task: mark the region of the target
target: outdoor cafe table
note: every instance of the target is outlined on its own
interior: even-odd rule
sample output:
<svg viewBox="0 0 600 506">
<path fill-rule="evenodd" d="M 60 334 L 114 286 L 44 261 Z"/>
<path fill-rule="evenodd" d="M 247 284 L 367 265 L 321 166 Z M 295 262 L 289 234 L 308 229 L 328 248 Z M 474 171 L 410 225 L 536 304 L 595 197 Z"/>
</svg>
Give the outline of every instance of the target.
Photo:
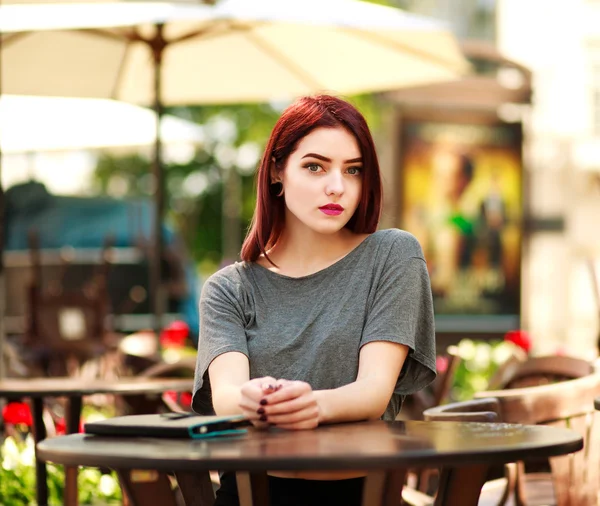
<svg viewBox="0 0 600 506">
<path fill-rule="evenodd" d="M 46 429 L 43 419 L 44 399 L 55 397 L 65 397 L 67 401 L 66 406 L 66 434 L 78 433 L 79 429 L 83 396 L 96 394 L 139 395 L 161 394 L 166 391 L 182 392 L 191 390 L 193 385 L 193 379 L 175 378 L 160 378 L 126 377 L 111 379 L 99 379 L 89 380 L 72 377 L 56 378 L 8 379 L 0 380 L 0 397 L 10 398 L 19 397 L 31 397 L 33 409 L 33 428 L 35 443 L 39 442 L 46 438 Z M 38 506 L 42 506 L 48 503 L 47 471 L 45 462 L 40 460 L 36 449 L 36 497 Z M 68 468 L 66 470 L 64 504 L 72 506 L 77 504 L 77 467 Z"/>
<path fill-rule="evenodd" d="M 115 469 L 133 504 L 141 506 L 156 504 L 167 506 L 175 503 L 153 491 L 149 476 L 170 472 L 175 474 L 187 506 L 206 506 L 212 504 L 212 491 L 208 477 L 208 470 L 236 471 L 241 505 L 268 505 L 267 471 L 329 471 L 362 470 L 368 472 L 361 504 L 371 506 L 399 504 L 402 484 L 408 469 L 445 466 L 449 469 L 448 480 L 440 486 L 436 506 L 475 506 L 489 466 L 536 457 L 549 457 L 576 452 L 583 447 L 582 438 L 575 432 L 557 427 L 464 422 L 429 422 L 417 421 L 393 422 L 373 421 L 366 422 L 329 425 L 306 431 L 285 431 L 272 428 L 267 431 L 249 429 L 246 435 L 201 440 L 118 437 L 78 434 L 47 439 L 37 445 L 38 457 L 43 460 L 70 466 L 100 466 Z"/>
</svg>

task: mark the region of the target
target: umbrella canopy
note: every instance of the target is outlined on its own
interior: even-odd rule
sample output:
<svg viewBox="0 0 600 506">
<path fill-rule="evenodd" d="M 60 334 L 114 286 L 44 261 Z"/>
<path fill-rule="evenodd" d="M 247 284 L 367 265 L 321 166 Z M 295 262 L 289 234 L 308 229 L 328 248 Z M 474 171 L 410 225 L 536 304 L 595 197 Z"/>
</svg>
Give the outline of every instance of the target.
<svg viewBox="0 0 600 506">
<path fill-rule="evenodd" d="M 0 7 L 0 32 L 4 32 L 2 55 L 4 71 L 2 87 L 4 93 L 112 98 L 142 104 L 153 104 L 155 57 L 162 59 L 161 104 L 222 103 L 264 101 L 323 91 L 346 94 L 394 89 L 399 87 L 452 79 L 468 67 L 452 35 L 442 24 L 392 8 L 353 0 L 303 0 L 299 2 L 275 0 L 225 0 L 214 7 L 182 4 L 126 3 L 7 5 Z"/>
<path fill-rule="evenodd" d="M 152 110 L 121 102 L 105 99 L 59 98 L 5 95 L 0 98 L 0 148 L 4 154 L 57 151 L 115 148 L 120 150 L 154 145 L 156 133 L 156 116 Z M 201 144 L 205 138 L 203 128 L 191 122 L 169 115 L 162 117 L 160 133 L 163 144 L 181 144 L 188 145 Z"/>
</svg>

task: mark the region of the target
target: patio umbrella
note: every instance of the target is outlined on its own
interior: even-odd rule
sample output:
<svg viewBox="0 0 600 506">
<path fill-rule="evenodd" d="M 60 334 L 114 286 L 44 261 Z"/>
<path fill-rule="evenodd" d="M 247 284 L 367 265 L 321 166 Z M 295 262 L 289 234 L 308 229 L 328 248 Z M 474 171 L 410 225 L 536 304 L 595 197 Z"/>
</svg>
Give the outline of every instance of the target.
<svg viewBox="0 0 600 506">
<path fill-rule="evenodd" d="M 165 104 L 232 103 L 264 101 L 323 91 L 346 94 L 387 90 L 405 86 L 453 79 L 468 68 L 453 37 L 442 24 L 395 9 L 353 0 L 253 0 L 226 0 L 213 7 L 193 5 L 150 3 L 125 3 L 10 5 L 0 6 L 0 33 L 2 37 L 2 90 L 7 93 L 63 96 L 104 97 L 151 105 L 160 119 Z M 152 283 L 157 321 L 162 309 L 158 294 L 161 250 L 160 224 L 164 205 L 160 138 L 157 134 L 153 170 L 156 188 L 155 253 Z"/>
<path fill-rule="evenodd" d="M 0 147 L 4 155 L 38 152 L 84 150 L 108 150 L 122 152 L 154 145 L 156 134 L 156 116 L 152 110 L 123 102 L 106 99 L 42 97 L 37 96 L 3 95 L 0 99 Z M 161 120 L 160 136 L 163 144 L 174 145 L 199 145 L 205 140 L 204 128 L 194 123 L 171 115 L 165 115 Z"/>
</svg>

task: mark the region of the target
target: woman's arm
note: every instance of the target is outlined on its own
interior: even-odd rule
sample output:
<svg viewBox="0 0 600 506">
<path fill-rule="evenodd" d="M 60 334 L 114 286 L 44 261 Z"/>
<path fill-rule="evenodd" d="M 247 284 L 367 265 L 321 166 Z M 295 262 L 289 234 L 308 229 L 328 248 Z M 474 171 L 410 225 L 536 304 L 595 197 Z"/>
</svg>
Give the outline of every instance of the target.
<svg viewBox="0 0 600 506">
<path fill-rule="evenodd" d="M 263 428 L 267 426 L 266 420 L 262 419 L 264 414 L 260 412 L 262 406 L 259 402 L 270 395 L 275 390 L 276 380 L 271 377 L 256 378 L 249 381 L 249 360 L 245 354 L 238 352 L 226 352 L 216 357 L 209 366 L 208 371 L 210 380 L 213 405 L 216 415 L 223 415 L 244 414 L 256 427 Z"/>
<path fill-rule="evenodd" d="M 243 353 L 235 352 L 227 352 L 216 357 L 210 364 L 208 370 L 210 380 L 212 400 L 214 409 L 217 415 L 226 415 L 241 414 L 242 410 L 240 406 L 242 385 L 249 380 L 249 360 Z"/>
<path fill-rule="evenodd" d="M 298 381 L 285 382 L 282 389 L 268 396 L 264 414 L 268 422 L 283 428 L 293 429 L 314 428 L 317 424 L 377 419 L 383 415 L 393 393 L 398 377 L 408 353 L 408 346 L 386 341 L 374 341 L 363 346 L 360 352 L 357 379 L 353 383 L 334 389 L 313 391 L 307 383 Z"/>
<path fill-rule="evenodd" d="M 371 419 L 379 419 L 385 411 L 390 401 L 401 370 L 409 350 L 407 346 L 387 341 L 376 341 L 365 344 L 361 349 L 359 359 L 359 368 L 356 382 L 331 390 L 321 390 L 315 392 L 320 410 L 320 423 L 330 423 Z"/>
</svg>

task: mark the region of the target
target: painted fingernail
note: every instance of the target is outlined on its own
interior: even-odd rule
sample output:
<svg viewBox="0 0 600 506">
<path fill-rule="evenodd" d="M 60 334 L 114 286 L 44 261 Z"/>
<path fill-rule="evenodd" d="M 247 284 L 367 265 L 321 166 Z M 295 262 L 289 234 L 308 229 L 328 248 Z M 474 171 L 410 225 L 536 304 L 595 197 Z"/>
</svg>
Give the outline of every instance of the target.
<svg viewBox="0 0 600 506">
<path fill-rule="evenodd" d="M 265 413 L 265 409 L 261 407 L 262 408 L 257 409 L 257 414 L 260 414 L 261 415 Z"/>
<path fill-rule="evenodd" d="M 267 417 L 266 415 L 262 415 L 259 419 L 261 422 L 265 422 L 267 421 Z"/>
<path fill-rule="evenodd" d="M 263 406 L 268 404 L 266 403 L 268 403 L 266 399 L 262 399 L 261 398 L 260 403 Z"/>
</svg>

